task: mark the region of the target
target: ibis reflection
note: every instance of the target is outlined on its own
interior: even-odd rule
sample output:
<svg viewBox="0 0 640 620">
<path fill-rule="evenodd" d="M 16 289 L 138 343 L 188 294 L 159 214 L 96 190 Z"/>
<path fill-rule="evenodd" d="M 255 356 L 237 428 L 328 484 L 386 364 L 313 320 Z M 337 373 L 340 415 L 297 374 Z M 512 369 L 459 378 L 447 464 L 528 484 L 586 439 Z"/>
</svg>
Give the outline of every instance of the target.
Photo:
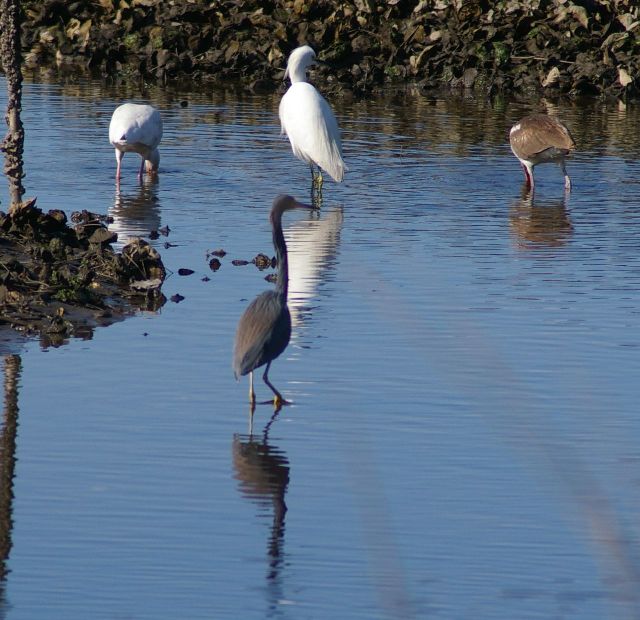
<svg viewBox="0 0 640 620">
<path fill-rule="evenodd" d="M 114 204 L 108 214 L 113 218 L 113 222 L 109 225 L 109 229 L 118 234 L 118 246 L 124 246 L 131 238 L 140 237 L 148 237 L 150 231 L 160 228 L 161 220 L 158 193 L 159 182 L 157 175 L 145 175 L 138 185 L 127 187 L 120 185 L 116 185 Z"/>
<path fill-rule="evenodd" d="M 512 203 L 509 213 L 510 228 L 515 235 L 515 239 L 518 246 L 524 249 L 533 249 L 540 246 L 549 247 L 558 247 L 566 244 L 573 234 L 573 228 L 567 208 L 568 196 L 566 192 L 562 198 L 554 199 L 538 199 L 532 193 L 523 190 L 521 197 Z"/>
</svg>

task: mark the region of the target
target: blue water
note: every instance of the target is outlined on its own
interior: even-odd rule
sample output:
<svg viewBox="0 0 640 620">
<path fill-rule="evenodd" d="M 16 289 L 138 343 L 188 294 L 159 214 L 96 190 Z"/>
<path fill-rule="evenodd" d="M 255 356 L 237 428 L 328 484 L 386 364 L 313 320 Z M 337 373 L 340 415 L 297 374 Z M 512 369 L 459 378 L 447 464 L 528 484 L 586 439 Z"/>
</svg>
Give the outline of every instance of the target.
<svg viewBox="0 0 640 620">
<path fill-rule="evenodd" d="M 231 260 L 273 254 L 268 217 L 271 200 L 280 191 L 308 200 L 310 174 L 279 135 L 277 97 L 216 92 L 119 92 L 93 84 L 65 85 L 28 83 L 24 92 L 26 190 L 42 207 L 112 214 L 121 239 L 169 225 L 170 234 L 153 242 L 171 273 L 162 292 L 186 298 L 94 332 L 92 338 L 42 350 L 36 341 L 6 344 L 20 359 L 13 499 L 3 497 L 0 510 L 11 509 L 10 541 L 0 616 L 11 620 L 148 618 L 345 619 L 403 618 L 581 619 L 640 618 L 640 469 L 640 293 L 639 110 L 585 102 L 550 107 L 572 128 L 579 150 L 567 165 L 575 187 L 567 200 L 558 166 L 537 167 L 535 199 L 521 195 L 522 173 L 506 142 L 510 124 L 535 108 L 522 104 L 461 99 L 431 100 L 410 94 L 361 102 L 332 98 L 343 132 L 348 173 L 342 185 L 326 180 L 321 214 L 287 213 L 284 226 L 290 250 L 292 342 L 272 367 L 269 377 L 291 402 L 274 419 L 271 405 L 258 405 L 249 438 L 248 380 L 234 381 L 230 366 L 235 324 L 251 299 L 270 286 L 254 265 L 233 266 Z M 114 187 L 115 158 L 107 138 L 110 113 L 122 100 L 147 98 L 161 109 L 165 125 L 159 180 L 137 184 L 138 156 L 125 155 L 121 188 Z M 208 250 L 226 249 L 219 272 L 209 270 Z M 259 401 L 269 397 L 259 373 L 255 380 Z M 192 276 L 177 275 L 181 266 L 195 270 Z"/>
</svg>

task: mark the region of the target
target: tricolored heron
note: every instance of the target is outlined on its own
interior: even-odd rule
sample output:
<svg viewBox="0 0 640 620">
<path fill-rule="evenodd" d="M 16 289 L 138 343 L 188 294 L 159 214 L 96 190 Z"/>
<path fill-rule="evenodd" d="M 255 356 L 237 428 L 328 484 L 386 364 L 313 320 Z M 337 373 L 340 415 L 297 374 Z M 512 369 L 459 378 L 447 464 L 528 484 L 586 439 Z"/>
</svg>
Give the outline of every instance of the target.
<svg viewBox="0 0 640 620">
<path fill-rule="evenodd" d="M 274 395 L 273 405 L 278 408 L 287 402 L 269 380 L 268 375 L 271 363 L 287 348 L 291 334 L 291 318 L 287 305 L 288 283 L 288 261 L 286 244 L 282 228 L 282 216 L 284 212 L 297 208 L 310 209 L 315 208 L 299 202 L 290 195 L 279 195 L 274 200 L 270 215 L 270 220 L 272 228 L 273 242 L 276 252 L 278 271 L 275 290 L 269 290 L 262 293 L 251 302 L 244 312 L 238 324 L 235 338 L 233 362 L 233 368 L 236 379 L 250 373 L 249 398 L 252 408 L 256 400 L 253 384 L 253 371 L 266 364 L 263 379 Z"/>
</svg>

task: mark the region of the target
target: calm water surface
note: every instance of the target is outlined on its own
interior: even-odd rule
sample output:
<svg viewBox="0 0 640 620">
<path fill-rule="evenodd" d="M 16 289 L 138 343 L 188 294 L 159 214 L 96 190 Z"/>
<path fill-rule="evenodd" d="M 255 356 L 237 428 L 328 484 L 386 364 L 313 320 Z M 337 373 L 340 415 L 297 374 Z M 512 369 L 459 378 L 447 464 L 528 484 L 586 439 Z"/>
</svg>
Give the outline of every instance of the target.
<svg viewBox="0 0 640 620">
<path fill-rule="evenodd" d="M 114 184 L 115 158 L 107 139 L 110 114 L 119 102 L 142 95 L 95 86 L 25 85 L 27 196 L 37 195 L 40 207 L 110 212 L 122 240 L 168 224 L 171 233 L 154 242 L 172 273 L 162 289 L 168 298 L 179 292 L 185 300 L 96 331 L 91 339 L 42 350 L 37 342 L 4 342 L 5 376 L 0 522 L 4 573 L 0 617 L 13 620 L 206 618 L 283 619 L 465 618 L 640 618 L 640 198 L 640 110 L 586 102 L 550 108 L 570 125 L 580 149 L 568 165 L 575 189 L 566 199 L 558 166 L 538 167 L 535 200 L 521 194 L 522 174 L 505 140 L 511 123 L 532 109 L 524 104 L 400 97 L 358 102 L 333 99 L 343 131 L 348 174 L 340 186 L 327 179 L 321 213 L 284 216 L 290 255 L 293 340 L 269 375 L 291 403 L 273 419 L 270 405 L 257 406 L 252 437 L 248 435 L 247 378 L 236 384 L 230 366 L 234 328 L 249 300 L 270 286 L 255 266 L 233 267 L 231 260 L 273 253 L 268 218 L 271 200 L 282 191 L 307 200 L 310 174 L 279 136 L 276 96 L 151 91 L 144 94 L 162 110 L 165 128 L 159 180 L 137 184 L 138 156 L 126 155 L 120 190 Z M 207 250 L 228 251 L 216 273 L 209 271 Z M 181 266 L 196 270 L 190 277 L 178 276 Z M 269 394 L 258 379 L 258 399 Z"/>
</svg>

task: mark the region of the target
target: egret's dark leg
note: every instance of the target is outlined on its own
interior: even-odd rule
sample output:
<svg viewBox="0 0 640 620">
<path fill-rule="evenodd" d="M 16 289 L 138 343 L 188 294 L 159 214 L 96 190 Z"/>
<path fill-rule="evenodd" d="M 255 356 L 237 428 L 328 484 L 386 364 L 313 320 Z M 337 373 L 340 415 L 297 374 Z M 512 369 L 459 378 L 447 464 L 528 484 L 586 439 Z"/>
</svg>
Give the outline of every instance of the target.
<svg viewBox="0 0 640 620">
<path fill-rule="evenodd" d="M 268 362 L 265 371 L 263 375 L 263 379 L 265 383 L 271 390 L 274 394 L 274 399 L 273 403 L 276 408 L 280 407 L 283 404 L 287 404 L 287 402 L 277 389 L 272 385 L 268 378 L 268 373 L 270 368 L 271 362 Z"/>
</svg>

